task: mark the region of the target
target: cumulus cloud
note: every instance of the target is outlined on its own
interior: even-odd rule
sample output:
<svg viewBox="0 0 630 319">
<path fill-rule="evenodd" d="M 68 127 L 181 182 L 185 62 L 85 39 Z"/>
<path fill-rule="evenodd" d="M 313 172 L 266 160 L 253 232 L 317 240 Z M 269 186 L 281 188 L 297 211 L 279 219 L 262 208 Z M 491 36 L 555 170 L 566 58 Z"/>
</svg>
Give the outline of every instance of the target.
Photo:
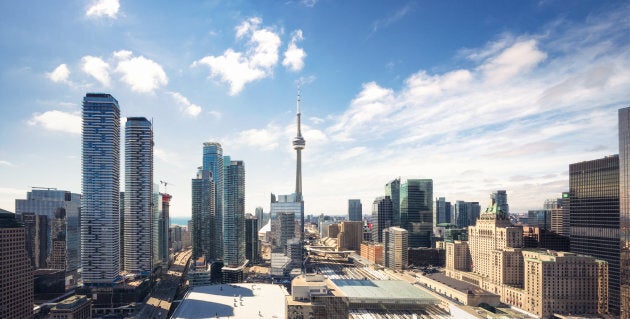
<svg viewBox="0 0 630 319">
<path fill-rule="evenodd" d="M 301 48 L 297 47 L 297 42 L 303 40 L 303 35 L 302 30 L 298 30 L 294 31 L 290 42 L 287 49 L 284 54 L 284 58 L 282 62 L 283 66 L 287 68 L 292 71 L 300 71 L 304 66 L 304 59 L 306 56 L 306 52 Z"/>
<path fill-rule="evenodd" d="M 55 68 L 52 72 L 48 73 L 46 73 L 46 77 L 50 79 L 52 81 L 56 83 L 68 83 L 68 79 L 71 72 L 66 64 L 61 64 Z"/>
<path fill-rule="evenodd" d="M 196 117 L 202 112 L 202 108 L 199 106 L 190 102 L 185 96 L 178 92 L 167 92 L 180 106 L 183 113 L 187 115 L 192 117 Z M 217 112 L 212 116 L 219 117 L 216 114 Z"/>
<path fill-rule="evenodd" d="M 116 18 L 120 8 L 119 0 L 98 0 L 93 2 L 91 6 L 86 10 L 86 16 L 91 17 L 108 17 L 114 19 Z"/>
<path fill-rule="evenodd" d="M 103 86 L 108 87 L 110 86 L 109 64 L 99 57 L 87 55 L 87 56 L 82 57 L 81 61 L 82 67 L 82 71 L 91 76 L 102 84 Z"/>
<path fill-rule="evenodd" d="M 210 77 L 217 79 L 221 82 L 227 83 L 230 87 L 230 95 L 235 95 L 241 92 L 245 85 L 249 83 L 269 76 L 273 74 L 273 67 L 277 64 L 279 57 L 279 48 L 281 44 L 280 36 L 271 27 L 261 27 L 262 19 L 255 17 L 244 21 L 235 28 L 235 32 L 237 40 L 246 39 L 245 49 L 242 53 L 229 47 L 222 55 L 216 56 L 206 56 L 192 63 L 193 67 L 204 65 L 210 69 Z"/>
<path fill-rule="evenodd" d="M 122 74 L 121 81 L 129 85 L 133 91 L 141 93 L 149 93 L 164 85 L 168 84 L 168 77 L 160 64 L 143 56 L 136 56 L 134 57 L 131 51 L 122 50 L 114 53 L 114 57 L 119 59 L 115 72 Z"/>
<path fill-rule="evenodd" d="M 274 124 L 270 124 L 266 127 L 261 129 L 251 129 L 239 132 L 230 144 L 233 144 L 251 146 L 263 151 L 268 151 L 277 149 L 282 136 L 282 129 L 278 126 Z"/>
<path fill-rule="evenodd" d="M 504 50 L 499 54 L 488 59 L 480 68 L 488 80 L 493 83 L 500 83 L 511 78 L 520 73 L 528 71 L 546 58 L 547 54 L 541 51 L 537 48 L 537 41 L 533 39 L 518 42 Z"/>
<path fill-rule="evenodd" d="M 54 110 L 42 113 L 35 113 L 27 123 L 32 126 L 39 127 L 51 131 L 56 131 L 74 134 L 81 134 L 81 116 L 79 112 L 73 112 L 73 113 Z"/>
</svg>

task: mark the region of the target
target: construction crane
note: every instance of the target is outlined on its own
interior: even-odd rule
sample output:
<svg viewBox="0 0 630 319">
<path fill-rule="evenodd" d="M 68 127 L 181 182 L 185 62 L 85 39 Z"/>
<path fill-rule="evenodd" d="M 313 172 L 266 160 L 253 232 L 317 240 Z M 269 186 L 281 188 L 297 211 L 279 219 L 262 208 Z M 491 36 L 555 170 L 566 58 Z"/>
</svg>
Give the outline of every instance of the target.
<svg viewBox="0 0 630 319">
<path fill-rule="evenodd" d="M 164 185 L 164 192 L 167 193 L 167 185 L 171 184 L 171 185 L 175 186 L 175 185 L 167 181 L 164 181 L 160 180 L 160 184 Z"/>
</svg>

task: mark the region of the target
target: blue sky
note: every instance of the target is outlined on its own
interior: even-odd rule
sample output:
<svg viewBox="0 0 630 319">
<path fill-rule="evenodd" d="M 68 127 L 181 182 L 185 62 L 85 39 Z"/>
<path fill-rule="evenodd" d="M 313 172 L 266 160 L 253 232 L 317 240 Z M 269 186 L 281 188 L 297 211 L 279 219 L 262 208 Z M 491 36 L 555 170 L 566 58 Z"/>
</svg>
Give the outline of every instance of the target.
<svg viewBox="0 0 630 319">
<path fill-rule="evenodd" d="M 443 196 L 450 200 L 480 201 L 484 208 L 493 189 L 506 189 L 512 210 L 522 211 L 541 207 L 543 202 L 568 189 L 568 164 L 617 153 L 617 110 L 630 104 L 630 7 L 627 1 L 286 1 L 172 1 L 77 0 L 57 2 L 0 2 L 0 133 L 0 207 L 13 211 L 15 198 L 24 198 L 30 186 L 44 186 L 80 192 L 80 103 L 86 92 L 109 92 L 119 100 L 122 116 L 144 116 L 154 120 L 155 150 L 155 181 L 169 181 L 168 192 L 173 195 L 171 216 L 190 216 L 190 181 L 201 162 L 202 142 L 221 141 L 225 154 L 246 163 L 246 212 L 260 205 L 269 211 L 269 193 L 288 194 L 294 190 L 295 155 L 290 142 L 295 133 L 296 82 L 302 81 L 302 113 L 306 148 L 303 152 L 303 189 L 307 213 L 345 214 L 348 198 L 361 198 L 366 215 L 375 197 L 383 194 L 384 183 L 396 177 L 434 179 L 434 197 Z"/>
</svg>

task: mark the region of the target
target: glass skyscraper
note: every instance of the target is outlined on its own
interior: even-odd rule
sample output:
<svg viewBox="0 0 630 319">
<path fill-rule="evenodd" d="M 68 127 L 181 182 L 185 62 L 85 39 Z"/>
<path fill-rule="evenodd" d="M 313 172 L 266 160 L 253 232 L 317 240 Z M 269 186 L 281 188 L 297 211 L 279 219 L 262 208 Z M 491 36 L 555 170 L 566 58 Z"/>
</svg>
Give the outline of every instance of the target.
<svg viewBox="0 0 630 319">
<path fill-rule="evenodd" d="M 224 232 L 224 264 L 227 266 L 239 266 L 243 264 L 245 260 L 245 170 L 243 161 L 225 161 L 225 199 Z"/>
<path fill-rule="evenodd" d="M 380 243 L 384 242 L 383 241 L 383 230 L 392 226 L 393 216 L 392 202 L 390 196 L 381 196 L 383 197 L 378 197 L 374 200 L 372 210 L 372 241 Z"/>
<path fill-rule="evenodd" d="M 621 280 L 620 285 L 620 317 L 624 319 L 630 318 L 630 106 L 619 110 L 619 174 L 620 236 L 620 276 Z"/>
<path fill-rule="evenodd" d="M 462 228 L 470 226 L 475 225 L 477 220 L 480 216 L 481 207 L 478 202 L 456 201 L 455 206 L 455 223 L 458 228 Z"/>
<path fill-rule="evenodd" d="M 362 221 L 362 205 L 360 199 L 349 199 L 348 202 L 348 211 L 349 221 Z"/>
<path fill-rule="evenodd" d="M 431 236 L 433 228 L 433 183 L 431 179 L 409 179 L 400 184 L 400 220 L 403 228 L 408 231 L 409 241 L 409 247 L 413 248 L 418 247 L 431 247 Z"/>
<path fill-rule="evenodd" d="M 614 315 L 619 315 L 620 295 L 620 235 L 619 231 L 620 223 L 619 189 L 620 185 L 619 162 L 619 156 L 615 155 L 599 159 L 571 164 L 569 168 L 570 180 L 570 202 L 569 206 L 570 216 L 570 247 L 572 252 L 595 257 L 608 262 L 609 271 L 608 304 L 609 312 Z"/>
<path fill-rule="evenodd" d="M 152 243 L 153 233 L 153 161 L 153 134 L 151 122 L 143 117 L 129 117 L 126 122 L 125 129 L 125 194 L 124 229 L 124 269 L 129 272 L 140 274 L 149 274 L 153 268 L 153 257 L 155 253 Z"/>
<path fill-rule="evenodd" d="M 492 193 L 490 198 L 496 202 L 503 213 L 509 216 L 509 207 L 507 199 L 507 194 L 505 190 L 496 190 L 498 191 Z"/>
<path fill-rule="evenodd" d="M 215 203 L 215 185 L 212 178 L 212 172 L 199 167 L 196 178 L 192 179 L 192 232 L 191 236 L 193 249 L 192 256 L 194 258 L 204 257 L 208 260 L 214 260 L 220 258 L 217 254 L 216 243 L 213 232 L 216 227 L 214 215 L 216 214 Z"/>
<path fill-rule="evenodd" d="M 452 223 L 451 214 L 451 202 L 447 201 L 444 197 L 440 197 L 435 199 L 434 206 L 435 204 L 434 217 L 434 227 L 438 224 L 447 223 Z"/>
<path fill-rule="evenodd" d="M 401 226 L 400 205 L 400 177 L 389 182 L 385 186 L 385 196 L 389 196 L 392 202 L 392 206 L 393 222 L 392 226 Z"/>
<path fill-rule="evenodd" d="M 81 258 L 83 283 L 88 286 L 95 284 L 112 284 L 119 276 L 120 269 L 119 254 L 119 225 L 119 185 L 120 163 L 120 112 L 118 102 L 112 95 L 101 93 L 87 93 L 83 100 L 82 121 L 82 188 L 81 211 Z"/>
<path fill-rule="evenodd" d="M 216 252 L 214 256 L 215 259 L 223 259 L 223 217 L 225 208 L 224 197 L 224 174 L 223 153 L 221 144 L 216 142 L 207 142 L 203 144 L 203 149 L 202 168 L 211 172 L 211 174 L 215 187 L 214 200 L 216 213 L 212 215 L 213 221 L 212 232 L 213 240 L 215 243 Z"/>
</svg>

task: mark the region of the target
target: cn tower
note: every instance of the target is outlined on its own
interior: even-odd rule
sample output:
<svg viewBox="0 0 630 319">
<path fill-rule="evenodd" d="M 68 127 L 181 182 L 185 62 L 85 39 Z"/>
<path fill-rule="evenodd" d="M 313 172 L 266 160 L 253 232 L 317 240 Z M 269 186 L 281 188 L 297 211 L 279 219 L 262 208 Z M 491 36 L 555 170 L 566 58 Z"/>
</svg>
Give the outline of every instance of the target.
<svg viewBox="0 0 630 319">
<path fill-rule="evenodd" d="M 300 218 L 300 222 L 301 227 L 300 236 L 301 245 L 305 244 L 304 243 L 304 210 L 302 194 L 302 185 L 301 162 L 301 152 L 305 147 L 305 141 L 301 134 L 301 124 L 300 101 L 300 97 L 301 93 L 300 88 L 298 85 L 297 104 L 297 136 L 292 140 L 293 147 L 296 151 L 297 155 L 296 174 L 296 189 L 295 187 L 296 202 L 302 202 L 301 214 Z"/>
</svg>

